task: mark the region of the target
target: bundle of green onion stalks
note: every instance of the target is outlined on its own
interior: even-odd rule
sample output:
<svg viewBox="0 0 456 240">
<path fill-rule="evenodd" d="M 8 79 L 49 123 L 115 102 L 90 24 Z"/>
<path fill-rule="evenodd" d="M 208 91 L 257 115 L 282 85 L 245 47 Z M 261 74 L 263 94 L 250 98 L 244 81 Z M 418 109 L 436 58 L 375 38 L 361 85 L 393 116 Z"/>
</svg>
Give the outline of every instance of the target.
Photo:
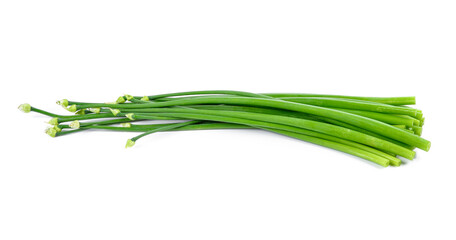
<svg viewBox="0 0 456 240">
<path fill-rule="evenodd" d="M 415 104 L 415 97 L 363 97 L 332 95 L 280 93 L 257 94 L 248 92 L 215 90 L 216 91 L 196 91 L 144 96 L 123 95 L 114 102 L 108 103 L 74 102 L 66 99 L 56 102 L 76 115 L 58 115 L 24 104 L 19 107 L 24 112 L 36 112 L 53 118 L 48 122 L 52 125 L 46 131 L 50 136 L 54 137 L 91 129 L 99 129 L 117 131 L 139 132 L 140 134 L 128 140 L 125 147 L 131 147 L 141 138 L 155 132 L 193 130 L 222 129 L 261 129 L 341 151 L 373 162 L 385 167 L 402 165 L 400 157 L 411 160 L 415 157 L 414 149 L 418 148 L 428 152 L 431 142 L 421 137 L 424 120 L 422 111 L 406 106 Z M 153 120 L 169 120 L 169 123 L 153 123 Z"/>
</svg>

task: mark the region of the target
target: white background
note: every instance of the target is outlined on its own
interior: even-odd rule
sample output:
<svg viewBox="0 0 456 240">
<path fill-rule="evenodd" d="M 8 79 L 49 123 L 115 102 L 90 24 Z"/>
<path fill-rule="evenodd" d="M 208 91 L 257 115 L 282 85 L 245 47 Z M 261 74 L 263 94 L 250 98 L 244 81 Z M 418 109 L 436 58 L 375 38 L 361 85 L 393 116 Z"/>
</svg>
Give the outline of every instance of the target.
<svg viewBox="0 0 456 240">
<path fill-rule="evenodd" d="M 450 84 L 456 80 L 456 8 L 453 1 L 99 1 L 1 1 L 0 6 L 0 76 L 2 87 L 2 130 L 0 170 L 0 239 L 305 239 L 455 239 L 456 216 L 454 134 L 454 88 Z M 423 137 L 432 141 L 433 146 L 429 152 L 418 151 L 416 159 L 396 168 L 382 168 L 345 154 L 267 132 L 238 130 L 161 133 L 142 139 L 131 149 L 123 149 L 125 141 L 136 134 L 92 131 L 53 139 L 43 133 L 48 118 L 31 113 L 27 115 L 16 110 L 17 105 L 24 102 L 59 113 L 66 112 L 53 102 L 62 98 L 84 101 L 112 101 L 122 94 L 148 95 L 168 92 L 223 89 L 259 92 L 297 92 L 373 96 L 417 96 L 417 108 L 424 110 L 426 121 Z"/>
</svg>

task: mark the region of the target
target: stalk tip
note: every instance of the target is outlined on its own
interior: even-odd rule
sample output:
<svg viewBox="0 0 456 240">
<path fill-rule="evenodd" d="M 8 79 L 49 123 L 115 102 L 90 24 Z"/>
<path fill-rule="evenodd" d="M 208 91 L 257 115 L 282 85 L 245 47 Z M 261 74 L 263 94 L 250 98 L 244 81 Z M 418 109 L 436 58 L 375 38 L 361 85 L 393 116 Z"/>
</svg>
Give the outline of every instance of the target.
<svg viewBox="0 0 456 240">
<path fill-rule="evenodd" d="M 57 126 L 59 125 L 53 125 L 53 127 L 51 127 L 57 131 L 55 132 L 60 132 L 63 130 Z"/>
<path fill-rule="evenodd" d="M 57 104 L 62 106 L 63 107 L 68 107 L 68 103 L 69 104 L 67 99 L 64 99 L 60 100 L 56 102 Z"/>
<path fill-rule="evenodd" d="M 133 120 L 135 120 L 135 114 L 133 113 L 129 113 L 125 115 L 128 119 Z"/>
<path fill-rule="evenodd" d="M 85 109 L 80 109 L 76 111 L 75 114 L 78 115 L 85 115 Z"/>
<path fill-rule="evenodd" d="M 101 109 L 102 108 L 89 108 L 88 110 L 94 113 L 100 113 Z"/>
<path fill-rule="evenodd" d="M 150 100 L 148 96 L 145 96 L 143 97 L 139 100 L 145 101 L 149 101 Z"/>
<path fill-rule="evenodd" d="M 57 133 L 57 130 L 52 127 L 48 127 L 45 131 L 45 133 L 52 137 L 55 137 Z"/>
<path fill-rule="evenodd" d="M 47 123 L 53 125 L 58 125 L 59 121 L 58 122 L 58 118 L 54 117 L 56 118 L 53 118 Z"/>
<path fill-rule="evenodd" d="M 133 100 L 133 96 L 128 94 L 125 94 L 124 96 L 129 102 L 132 98 Z"/>
<path fill-rule="evenodd" d="M 117 98 L 116 102 L 117 104 L 124 103 L 125 103 L 126 100 L 125 99 L 123 96 L 121 96 Z"/>
<path fill-rule="evenodd" d="M 18 109 L 23 112 L 25 113 L 29 113 L 31 110 L 31 105 L 26 103 L 19 105 Z"/>
<path fill-rule="evenodd" d="M 117 116 L 120 112 L 120 110 L 118 109 L 114 109 L 110 108 L 111 113 L 115 116 Z"/>
<path fill-rule="evenodd" d="M 72 105 L 67 108 L 68 111 L 75 113 L 77 110 L 77 108 L 75 104 Z"/>
<path fill-rule="evenodd" d="M 128 139 L 126 144 L 125 147 L 126 148 L 133 147 L 135 145 L 135 141 L 134 141 L 130 139 Z"/>
<path fill-rule="evenodd" d="M 131 123 L 121 123 L 121 126 L 126 128 L 130 128 L 131 127 Z"/>
<path fill-rule="evenodd" d="M 69 125 L 71 127 L 69 128 L 75 129 L 79 129 L 80 127 L 80 122 L 77 120 L 72 121 Z"/>
</svg>

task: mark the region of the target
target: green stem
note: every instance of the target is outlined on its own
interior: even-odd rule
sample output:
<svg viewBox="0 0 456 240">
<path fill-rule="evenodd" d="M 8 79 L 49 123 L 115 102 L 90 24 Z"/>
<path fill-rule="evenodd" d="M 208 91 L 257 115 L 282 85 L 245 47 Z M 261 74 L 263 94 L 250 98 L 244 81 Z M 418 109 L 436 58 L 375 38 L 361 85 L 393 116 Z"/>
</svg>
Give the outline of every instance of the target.
<svg viewBox="0 0 456 240">
<path fill-rule="evenodd" d="M 367 151 L 362 150 L 362 149 L 343 144 L 322 139 L 305 135 L 292 132 L 285 131 L 281 130 L 271 129 L 269 130 L 283 135 L 295 138 L 312 143 L 343 152 L 371 161 L 380 165 L 386 167 L 391 163 L 388 159 Z M 397 162 L 393 164 L 398 164 Z"/>
<path fill-rule="evenodd" d="M 117 107 L 118 109 L 145 108 L 154 108 L 176 106 L 206 104 L 222 104 L 241 105 L 267 107 L 282 109 L 306 113 L 338 120 L 379 134 L 405 143 L 412 146 L 415 146 L 426 151 L 430 149 L 431 143 L 427 140 L 413 134 L 405 133 L 399 129 L 385 123 L 372 119 L 344 112 L 332 109 L 309 105 L 283 101 L 282 100 L 254 98 L 236 97 L 224 98 L 214 97 L 212 98 L 207 97 L 184 100 L 178 100 L 166 102 L 138 104 L 118 104 L 117 106 L 106 104 L 95 103 L 91 105 L 81 105 L 76 108 L 97 107 Z"/>
<path fill-rule="evenodd" d="M 282 100 L 323 107 L 336 108 L 350 109 L 382 113 L 401 114 L 413 116 L 417 116 L 416 115 L 418 111 L 412 108 L 406 108 L 366 101 L 355 101 L 348 99 L 327 98 L 319 97 L 288 97 L 284 98 L 281 98 Z"/>
<path fill-rule="evenodd" d="M 387 104 L 394 105 L 413 105 L 416 103 L 415 98 L 414 96 L 406 97 L 371 97 L 349 96 L 338 95 L 318 94 L 314 94 L 292 93 L 263 93 L 263 95 L 269 96 L 277 98 L 288 97 L 321 97 L 340 98 L 353 99 L 369 101 Z"/>
<path fill-rule="evenodd" d="M 366 134 L 354 131 L 334 125 L 313 121 L 288 117 L 263 114 L 223 111 L 198 110 L 194 109 L 154 109 L 159 111 L 163 111 L 163 113 L 155 113 L 151 116 L 167 116 L 180 117 L 184 119 L 190 119 L 226 122 L 249 125 L 253 125 L 260 124 L 260 127 L 275 128 L 283 130 L 290 130 L 288 129 L 283 129 L 284 124 L 288 127 L 293 127 L 315 131 L 329 135 L 363 144 L 402 156 L 408 159 L 413 159 L 415 154 L 414 152 L 401 146 L 392 143 Z M 147 119 L 151 114 L 135 114 L 136 119 Z M 399 131 L 403 132 L 402 130 L 398 129 Z"/>
<path fill-rule="evenodd" d="M 357 154 L 360 150 L 375 154 L 377 157 L 370 156 L 367 159 L 377 163 L 383 166 L 387 166 L 387 162 L 392 163 L 390 164 L 398 167 L 401 163 L 400 159 L 393 157 L 388 154 L 367 146 L 350 141 L 311 131 L 285 126 L 281 126 L 285 129 L 293 131 L 297 131 L 302 135 L 299 139 L 320 145 L 333 148 L 323 142 L 314 142 L 310 136 L 319 137 L 319 138 L 353 147 L 354 149 L 350 149 L 351 151 L 347 153 L 364 158 L 364 157 Z M 206 123 L 196 124 L 182 126 L 175 129 L 176 124 L 164 124 L 140 125 L 129 128 L 102 126 L 90 126 L 87 128 L 103 129 L 132 132 L 137 131 L 143 132 L 146 131 L 152 132 L 169 131 L 198 130 L 236 128 L 253 128 L 250 126 L 226 123 Z M 282 134 L 287 135 L 292 137 L 296 137 L 296 135 L 290 135 L 288 130 L 287 132 L 279 132 Z M 272 128 L 265 128 L 266 130 L 275 132 L 280 131 Z M 131 140 L 135 141 L 138 139 L 133 139 Z M 336 149 L 339 150 L 343 149 Z"/>
<path fill-rule="evenodd" d="M 147 131 L 135 137 L 131 138 L 131 140 L 135 142 L 136 141 L 141 138 L 150 134 L 161 131 L 166 131 L 189 125 L 195 124 L 201 121 L 186 121 L 188 122 L 177 123 L 171 124 Z"/>
<path fill-rule="evenodd" d="M 217 94 L 224 94 L 238 96 L 246 97 L 267 98 L 272 98 L 269 96 L 247 92 L 240 91 L 222 90 L 206 90 L 204 91 L 196 91 L 180 92 L 163 94 L 155 95 L 151 95 L 147 97 L 151 100 L 154 99 L 169 97 L 181 96 L 190 95 L 196 95 Z M 135 96 L 135 98 L 140 98 L 142 97 Z"/>
<path fill-rule="evenodd" d="M 31 107 L 31 111 L 47 116 L 52 117 L 65 117 L 62 115 L 60 115 L 48 112 L 34 107 Z"/>
<path fill-rule="evenodd" d="M 401 116 L 390 114 L 385 114 L 381 113 L 364 111 L 348 109 L 336 108 L 333 109 L 362 116 L 380 121 L 385 123 L 392 124 L 396 124 L 405 125 L 409 127 L 413 127 L 412 126 L 417 124 L 417 120 L 410 117 L 411 118 L 406 118 L 406 116 Z"/>
</svg>

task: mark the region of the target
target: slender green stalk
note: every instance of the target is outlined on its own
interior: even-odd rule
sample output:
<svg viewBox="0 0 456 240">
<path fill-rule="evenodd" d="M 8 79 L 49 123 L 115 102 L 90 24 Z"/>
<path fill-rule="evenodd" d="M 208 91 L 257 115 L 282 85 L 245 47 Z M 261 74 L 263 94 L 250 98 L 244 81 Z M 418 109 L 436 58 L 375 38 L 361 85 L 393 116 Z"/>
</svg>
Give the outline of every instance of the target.
<svg viewBox="0 0 456 240">
<path fill-rule="evenodd" d="M 406 115 L 400 115 L 400 117 L 406 118 L 413 121 L 413 126 L 419 126 L 421 123 L 420 119 L 418 119 L 418 118 Z"/>
<path fill-rule="evenodd" d="M 374 137 L 382 139 L 395 144 L 401 146 L 410 150 L 414 150 L 416 147 L 408 145 L 404 143 L 381 135 L 352 125 L 336 120 L 322 117 L 317 117 L 323 122 L 330 123 L 334 125 L 340 126 L 346 128 L 363 133 Z"/>
<path fill-rule="evenodd" d="M 412 146 L 415 146 L 428 152 L 431 142 L 416 135 L 408 133 L 382 122 L 368 118 L 340 111 L 321 107 L 303 104 L 295 103 L 272 99 L 248 98 L 243 97 L 221 98 L 213 97 L 215 98 L 198 98 L 186 100 L 178 100 L 166 102 L 141 104 L 120 104 L 116 105 L 96 103 L 76 106 L 76 108 L 99 107 L 116 107 L 120 109 L 143 108 L 156 108 L 174 106 L 208 104 L 224 104 L 241 105 L 267 107 L 282 109 L 306 113 L 329 118 L 345 122 L 379 134 L 405 143 Z"/>
<path fill-rule="evenodd" d="M 387 114 L 372 112 L 356 110 L 348 109 L 335 108 L 333 109 L 362 116 L 380 121 L 385 123 L 392 124 L 399 124 L 411 127 L 417 124 L 419 124 L 416 119 L 411 118 L 407 118 L 407 116 L 402 116 L 391 114 Z"/>
<path fill-rule="evenodd" d="M 349 96 L 338 95 L 318 94 L 314 94 L 292 93 L 263 93 L 263 95 L 270 96 L 275 98 L 290 97 L 320 97 L 341 98 L 352 99 L 363 100 L 393 105 L 412 105 L 416 104 L 415 97 L 411 96 L 412 97 L 371 97 Z"/>
<path fill-rule="evenodd" d="M 31 107 L 31 111 L 44 115 L 51 117 L 62 117 L 64 116 L 48 112 L 34 107 Z"/>
<path fill-rule="evenodd" d="M 282 100 L 300 103 L 317 106 L 323 107 L 336 108 L 351 109 L 367 111 L 374 112 L 396 114 L 401 114 L 413 116 L 417 116 L 416 115 L 418 111 L 412 108 L 406 108 L 366 101 L 353 101 L 349 99 L 344 99 L 316 97 L 288 97 L 284 98 L 281 98 Z"/>
<path fill-rule="evenodd" d="M 413 159 L 415 154 L 414 152 L 401 146 L 392 143 L 369 135 L 333 125 L 314 121 L 274 115 L 225 111 L 198 110 L 194 109 L 154 109 L 159 111 L 163 111 L 163 113 L 145 114 L 135 114 L 136 119 L 148 119 L 149 116 L 167 116 L 180 117 L 184 119 L 190 119 L 226 122 L 256 126 L 257 123 L 259 127 L 275 128 L 283 130 L 290 130 L 283 128 L 283 125 L 306 129 L 326 134 L 332 136 L 360 143 L 402 156 L 408 159 Z M 403 132 L 402 130 L 398 129 L 399 131 Z"/>
<path fill-rule="evenodd" d="M 142 132 L 147 131 L 144 135 L 155 132 L 164 131 L 198 130 L 236 128 L 242 129 L 243 128 L 253 128 L 253 127 L 244 125 L 224 123 L 204 123 L 198 124 L 186 122 L 185 123 L 169 124 L 162 124 L 140 125 L 133 126 L 130 128 L 103 126 L 98 125 L 88 126 L 88 128 L 95 129 L 101 129 L 122 131 L 135 132 Z M 380 159 L 376 157 L 367 160 L 373 161 L 383 166 L 387 166 L 385 159 L 386 159 L 394 166 L 399 166 L 401 163 L 400 159 L 396 158 L 376 149 L 357 143 L 350 141 L 311 131 L 287 126 L 283 126 L 283 128 L 293 132 L 298 132 L 303 136 L 312 136 L 343 144 L 349 146 L 380 156 L 382 159 L 380 162 L 372 159 Z M 265 130 L 276 132 L 279 130 L 271 128 L 265 128 Z M 310 141 L 306 137 L 300 137 L 301 140 L 307 139 L 306 141 Z M 135 142 L 137 139 L 132 138 L 131 140 Z M 358 156 L 356 153 L 352 155 Z M 282 134 L 286 132 L 281 132 Z M 321 145 L 323 144 L 315 143 Z M 294 135 L 290 137 L 296 136 Z"/>
<path fill-rule="evenodd" d="M 101 113 L 99 114 L 93 114 L 77 115 L 73 115 L 57 117 L 56 119 L 57 123 L 62 123 L 77 120 L 88 120 L 93 119 L 108 118 L 112 118 L 116 116 L 111 113 Z"/>
<path fill-rule="evenodd" d="M 385 140 L 389 141 L 393 143 L 404 147 L 413 151 L 414 147 L 383 136 L 366 130 L 361 128 L 357 127 L 335 120 L 319 116 L 315 116 L 299 112 L 288 111 L 284 110 L 267 108 L 252 107 L 246 106 L 220 105 L 189 105 L 188 107 L 197 109 L 216 110 L 238 111 L 247 112 L 259 113 L 270 114 L 293 117 L 298 118 L 329 123 L 339 126 L 354 130 L 360 132 Z M 404 121 L 409 121 L 408 119 Z M 405 129 L 405 125 L 401 125 L 404 126 Z"/>
<path fill-rule="evenodd" d="M 416 135 L 421 136 L 422 134 L 422 127 L 416 126 L 412 126 L 412 129 Z"/>
<path fill-rule="evenodd" d="M 198 123 L 199 121 L 186 121 L 188 122 L 177 123 L 171 124 L 147 131 L 137 136 L 130 139 L 128 139 L 126 146 L 127 147 L 132 147 L 135 143 L 135 142 L 141 138 L 156 132 L 165 131 L 171 130 L 174 129 L 181 127 Z"/>
<path fill-rule="evenodd" d="M 217 94 L 224 94 L 238 96 L 248 97 L 265 98 L 272 98 L 269 96 L 247 92 L 240 91 L 222 90 L 207 90 L 205 91 L 196 91 L 180 92 L 163 94 L 155 95 L 151 95 L 147 97 L 151 100 L 161 98 L 170 97 L 181 96 L 192 95 L 196 95 Z M 136 96 L 135 98 L 142 98 L 137 96 Z"/>
<path fill-rule="evenodd" d="M 210 122 L 204 123 L 194 124 L 173 129 L 172 129 L 166 131 L 179 131 L 200 130 L 206 130 L 229 129 L 254 129 L 254 127 L 246 125 L 235 124 L 229 123 Z M 113 126 L 99 125 L 91 125 L 82 128 L 86 129 L 96 129 L 109 130 L 127 132 L 144 132 L 156 129 L 162 127 L 167 126 L 175 123 L 168 123 L 164 124 L 154 124 L 140 125 L 132 124 L 130 128 Z"/>
<path fill-rule="evenodd" d="M 122 118 L 118 119 L 114 119 L 102 121 L 97 121 L 80 123 L 80 128 L 85 127 L 93 125 L 108 125 L 112 124 L 121 123 L 132 122 L 133 120 L 126 118 Z M 65 124 L 59 124 L 58 127 L 62 129 L 69 128 L 70 128 L 70 126 Z"/>
<path fill-rule="evenodd" d="M 389 160 L 380 156 L 363 150 L 359 148 L 354 147 L 343 144 L 322 139 L 292 132 L 284 131 L 283 130 L 271 129 L 271 131 L 284 135 L 295 138 L 305 141 L 309 142 L 329 148 L 331 148 L 343 152 L 360 157 L 361 158 L 371 161 L 380 165 L 386 167 L 390 164 Z"/>
</svg>

